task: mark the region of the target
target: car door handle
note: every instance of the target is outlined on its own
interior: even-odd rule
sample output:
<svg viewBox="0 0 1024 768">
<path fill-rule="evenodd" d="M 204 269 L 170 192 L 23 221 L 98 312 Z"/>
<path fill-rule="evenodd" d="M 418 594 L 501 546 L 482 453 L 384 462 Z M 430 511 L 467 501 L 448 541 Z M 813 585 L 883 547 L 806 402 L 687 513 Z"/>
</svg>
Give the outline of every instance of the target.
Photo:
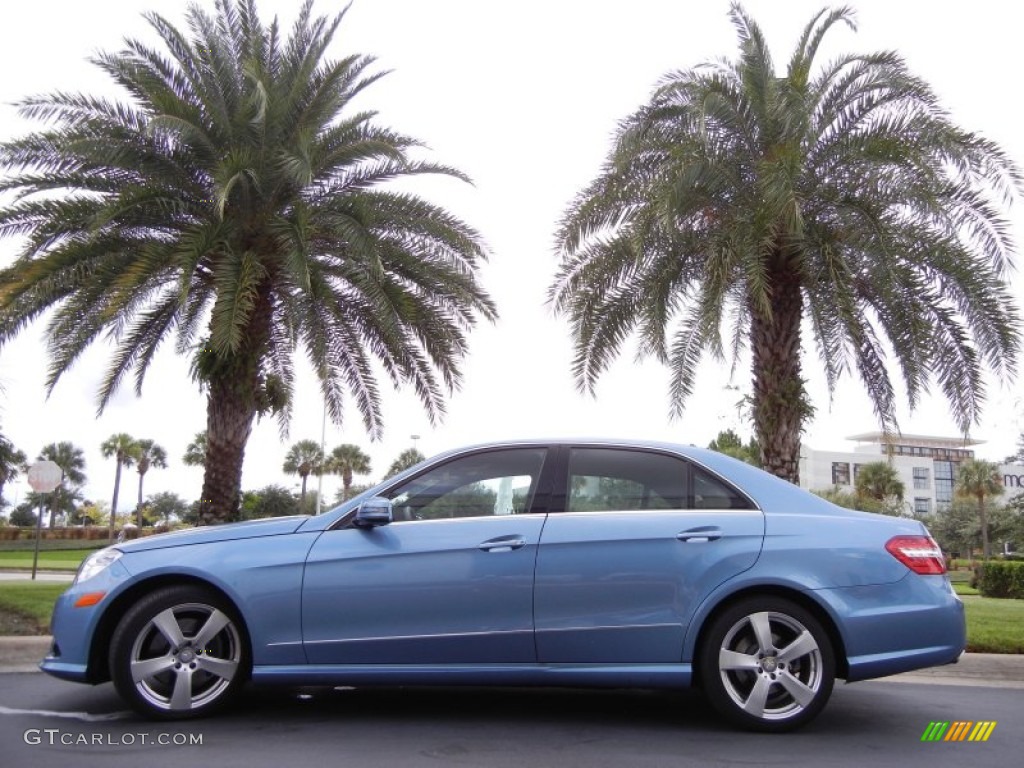
<svg viewBox="0 0 1024 768">
<path fill-rule="evenodd" d="M 720 539 L 723 535 L 721 529 L 713 527 L 701 527 L 680 532 L 675 537 L 680 541 L 686 543 L 706 543 Z"/>
<path fill-rule="evenodd" d="M 478 547 L 482 551 L 495 553 L 500 552 L 508 552 L 525 546 L 526 542 L 524 537 L 517 535 L 508 535 L 485 541 L 479 544 Z"/>
</svg>

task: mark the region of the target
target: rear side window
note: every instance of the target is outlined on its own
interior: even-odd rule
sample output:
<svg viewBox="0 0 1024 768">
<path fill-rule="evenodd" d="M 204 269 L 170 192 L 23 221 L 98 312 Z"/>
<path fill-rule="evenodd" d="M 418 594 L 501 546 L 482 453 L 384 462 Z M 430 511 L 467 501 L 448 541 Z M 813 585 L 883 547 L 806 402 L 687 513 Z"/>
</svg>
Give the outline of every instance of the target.
<svg viewBox="0 0 1024 768">
<path fill-rule="evenodd" d="M 597 448 L 570 449 L 565 508 L 567 512 L 656 510 L 681 509 L 731 509 L 746 510 L 754 508 L 747 498 L 722 480 L 682 459 L 661 453 L 632 450 Z"/>
</svg>

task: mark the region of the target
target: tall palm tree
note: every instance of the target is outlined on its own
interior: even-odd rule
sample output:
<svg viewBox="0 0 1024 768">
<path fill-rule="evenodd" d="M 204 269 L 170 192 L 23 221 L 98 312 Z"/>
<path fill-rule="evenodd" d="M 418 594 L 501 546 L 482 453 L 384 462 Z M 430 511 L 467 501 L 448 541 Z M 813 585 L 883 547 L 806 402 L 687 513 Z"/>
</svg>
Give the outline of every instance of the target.
<svg viewBox="0 0 1024 768">
<path fill-rule="evenodd" d="M 85 468 L 85 459 L 83 450 L 67 440 L 45 445 L 38 455 L 38 459 L 52 461 L 62 469 L 62 477 L 60 483 L 54 491 L 50 504 L 49 527 L 54 527 L 56 510 L 64 508 L 69 500 L 75 498 L 79 489 L 86 481 Z M 69 499 L 60 498 L 67 493 Z"/>
<path fill-rule="evenodd" d="M 20 472 L 24 471 L 27 460 L 26 453 L 16 448 L 6 436 L 0 434 L 0 502 L 3 498 L 3 489 L 6 484 L 15 480 Z"/>
<path fill-rule="evenodd" d="M 691 394 L 703 355 L 731 359 L 734 369 L 749 350 L 752 375 L 752 416 L 765 470 L 797 482 L 800 434 L 813 411 L 801 370 L 802 326 L 810 330 L 830 390 L 855 367 L 884 429 L 896 431 L 896 401 L 887 358 L 895 361 L 912 406 L 936 379 L 962 431 L 976 423 L 985 397 L 984 368 L 1011 377 L 1017 362 L 1020 319 L 1005 281 L 1013 254 L 1002 204 L 1020 190 L 1020 173 L 998 145 L 954 125 L 927 84 L 912 74 L 896 52 L 843 56 L 823 66 L 814 65 L 820 42 L 837 22 L 853 26 L 851 9 L 821 10 L 805 28 L 783 74 L 778 74 L 759 26 L 735 3 L 729 12 L 739 38 L 739 57 L 666 75 L 650 102 L 622 121 L 602 173 L 572 202 L 557 232 L 561 264 L 549 294 L 555 310 L 569 317 L 575 348 L 573 371 L 579 387 L 587 392 L 632 336 L 638 339 L 639 355 L 653 357 L 669 366 L 671 411 L 678 416 Z"/>
<path fill-rule="evenodd" d="M 319 444 L 312 440 L 302 440 L 295 443 L 288 451 L 283 466 L 283 472 L 300 475 L 302 484 L 300 502 L 305 499 L 308 476 L 313 473 L 320 474 L 324 467 L 324 455 Z"/>
<path fill-rule="evenodd" d="M 188 466 L 205 466 L 207 447 L 207 442 L 206 431 L 204 430 L 197 433 L 192 441 L 188 445 L 185 452 L 182 457 L 182 462 Z"/>
<path fill-rule="evenodd" d="M 899 474 L 892 465 L 884 461 L 878 461 L 862 464 L 857 471 L 855 481 L 856 495 L 882 502 L 890 499 L 903 500 L 905 491 L 904 483 L 899 479 Z"/>
<path fill-rule="evenodd" d="M 120 482 L 122 467 L 129 467 L 134 463 L 137 451 L 137 444 L 134 438 L 126 433 L 118 433 L 111 436 L 101 444 L 101 452 L 104 458 L 115 458 L 115 481 L 111 506 L 111 511 L 109 523 L 109 541 L 113 541 L 117 515 Z"/>
<path fill-rule="evenodd" d="M 129 94 L 124 102 L 60 92 L 21 101 L 22 115 L 51 122 L 49 129 L 0 145 L 0 189 L 13 192 L 0 214 L 0 234 L 24 236 L 26 243 L 15 263 L 0 273 L 0 345 L 46 311 L 51 355 L 48 383 L 50 388 L 94 339 L 112 337 L 117 347 L 98 393 L 101 411 L 126 375 L 133 372 L 137 392 L 160 344 L 174 334 L 178 352 L 191 354 L 193 374 L 207 396 L 207 450 L 201 523 L 228 520 L 238 508 L 244 448 L 257 414 L 276 413 L 286 427 L 291 407 L 294 351 L 301 345 L 311 361 L 333 422 L 340 423 L 345 395 L 351 397 L 372 439 L 382 434 L 382 413 L 375 361 L 395 384 L 412 386 L 432 422 L 443 416 L 445 395 L 459 386 L 468 333 L 479 317 L 495 318 L 495 307 L 475 277 L 485 253 L 478 233 L 446 210 L 408 192 L 388 190 L 389 181 L 426 173 L 465 179 L 458 171 L 413 157 L 418 141 L 377 124 L 373 112 L 352 110 L 351 101 L 378 78 L 369 56 L 324 57 L 343 16 L 314 17 L 310 0 L 302 5 L 290 36 L 259 20 L 254 0 L 216 0 L 213 16 L 192 5 L 184 32 L 156 13 L 145 15 L 161 43 L 156 47 L 130 38 L 118 54 L 100 53 L 92 60 Z"/>
<path fill-rule="evenodd" d="M 327 466 L 329 471 L 340 474 L 342 478 L 344 499 L 349 499 L 349 491 L 352 485 L 354 475 L 363 475 L 371 473 L 371 458 L 355 444 L 343 444 L 334 448 L 327 460 Z"/>
<path fill-rule="evenodd" d="M 167 468 L 167 455 L 165 449 L 149 439 L 141 439 L 136 441 L 136 449 L 135 453 L 136 467 L 139 477 L 137 509 L 137 524 L 141 528 L 143 524 L 143 483 L 145 474 L 152 468 Z"/>
<path fill-rule="evenodd" d="M 977 510 L 982 536 L 983 555 L 986 559 L 991 555 L 987 506 L 988 500 L 1003 493 L 1003 485 L 997 464 L 983 460 L 969 459 L 962 462 L 958 469 L 955 483 L 956 495 L 962 498 L 974 501 L 977 505 Z"/>
</svg>

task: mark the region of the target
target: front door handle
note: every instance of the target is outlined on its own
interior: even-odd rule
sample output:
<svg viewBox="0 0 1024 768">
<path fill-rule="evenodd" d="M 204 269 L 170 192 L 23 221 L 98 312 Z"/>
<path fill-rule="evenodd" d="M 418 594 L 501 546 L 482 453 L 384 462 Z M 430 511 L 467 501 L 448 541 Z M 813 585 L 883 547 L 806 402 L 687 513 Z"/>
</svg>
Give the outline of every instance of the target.
<svg viewBox="0 0 1024 768">
<path fill-rule="evenodd" d="M 684 543 L 706 543 L 720 539 L 723 535 L 720 528 L 709 526 L 705 526 L 683 531 L 677 534 L 675 538 Z"/>
<path fill-rule="evenodd" d="M 517 535 L 507 535 L 482 542 L 477 546 L 480 550 L 493 553 L 502 552 L 507 552 L 521 548 L 526 545 L 526 540 L 523 536 Z"/>
</svg>

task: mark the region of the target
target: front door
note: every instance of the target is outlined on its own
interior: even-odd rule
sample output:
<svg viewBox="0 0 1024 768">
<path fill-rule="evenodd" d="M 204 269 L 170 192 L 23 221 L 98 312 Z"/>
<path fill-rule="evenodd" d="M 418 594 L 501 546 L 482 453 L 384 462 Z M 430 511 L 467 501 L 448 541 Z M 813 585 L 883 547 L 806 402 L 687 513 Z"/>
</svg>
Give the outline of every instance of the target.
<svg viewBox="0 0 1024 768">
<path fill-rule="evenodd" d="M 370 529 L 343 528 L 325 532 L 314 545 L 307 560 L 302 596 L 303 636 L 308 662 L 326 664 L 526 663 L 536 661 L 533 631 L 533 573 L 545 514 L 534 506 L 547 448 L 516 448 L 473 452 L 439 464 L 385 492 L 393 502 L 395 519 L 391 524 Z"/>
</svg>

